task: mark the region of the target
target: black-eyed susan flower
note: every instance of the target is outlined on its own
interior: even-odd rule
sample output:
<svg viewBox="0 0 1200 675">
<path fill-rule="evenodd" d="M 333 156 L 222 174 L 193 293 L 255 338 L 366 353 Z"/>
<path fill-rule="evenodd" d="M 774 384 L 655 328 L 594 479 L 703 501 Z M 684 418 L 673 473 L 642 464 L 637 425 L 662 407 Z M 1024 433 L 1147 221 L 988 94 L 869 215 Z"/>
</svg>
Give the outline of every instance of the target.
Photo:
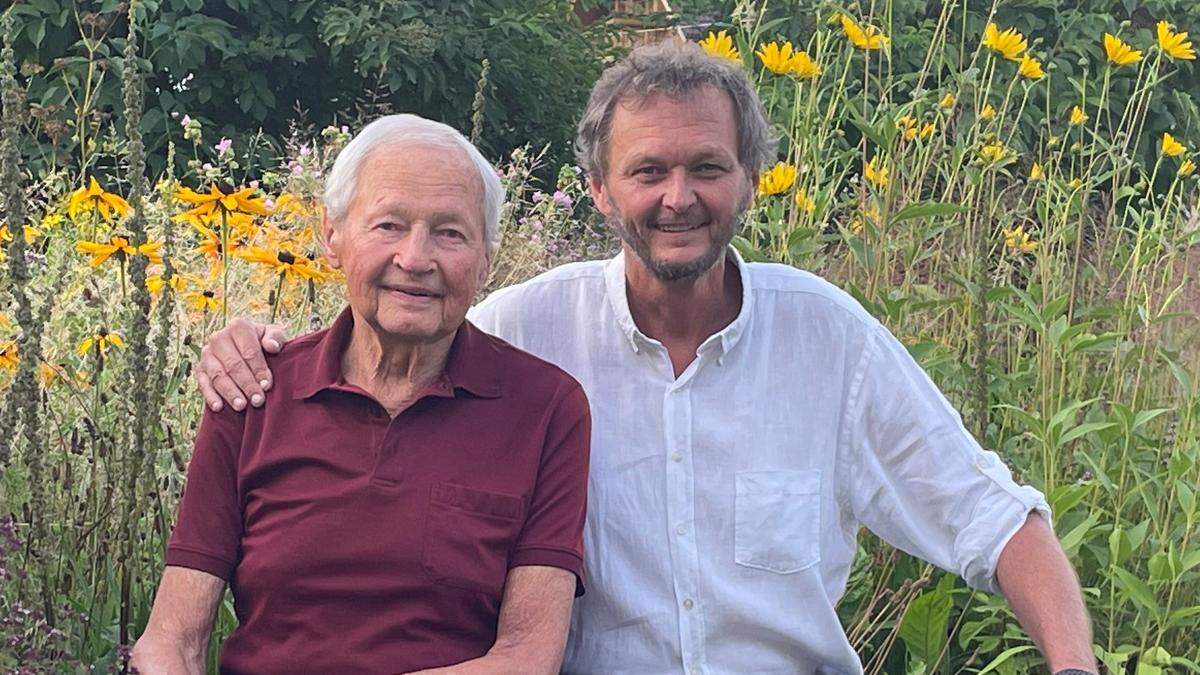
<svg viewBox="0 0 1200 675">
<path fill-rule="evenodd" d="M 301 198 L 289 192 L 283 192 L 275 201 L 271 211 L 277 216 L 287 220 L 295 220 L 307 218 L 316 215 L 311 207 Z"/>
<path fill-rule="evenodd" d="M 91 241 L 78 241 L 76 245 L 77 251 L 91 256 L 90 266 L 97 267 L 115 255 L 123 262 L 134 255 L 143 255 L 153 263 L 162 263 L 161 251 L 161 242 L 148 242 L 136 247 L 132 246 L 126 236 L 111 236 L 106 243 Z"/>
<path fill-rule="evenodd" d="M 1006 247 L 1012 254 L 1027 254 L 1036 251 L 1038 246 L 1038 242 L 1031 239 L 1030 235 L 1025 231 L 1023 226 L 1019 225 L 1011 229 L 1005 228 L 1002 230 Z"/>
<path fill-rule="evenodd" d="M 845 14 L 841 14 L 839 18 L 844 32 L 848 40 L 857 48 L 863 50 L 879 50 L 887 47 L 889 40 L 877 27 L 870 25 L 864 27 Z"/>
<path fill-rule="evenodd" d="M 876 157 L 867 162 L 864 167 L 864 177 L 870 182 L 878 187 L 883 188 L 887 187 L 890 181 L 890 174 L 888 168 L 882 166 L 876 167 Z"/>
<path fill-rule="evenodd" d="M 320 282 L 327 281 L 331 276 L 318 262 L 302 254 L 281 247 L 248 247 L 238 253 L 238 257 L 246 261 L 272 268 L 289 279 L 300 278 Z"/>
<path fill-rule="evenodd" d="M 40 229 L 27 225 L 22 228 L 24 240 L 26 244 L 32 244 L 37 238 L 43 234 Z M 0 225 L 0 242 L 9 242 L 13 240 L 7 222 Z"/>
<path fill-rule="evenodd" d="M 72 220 L 77 222 L 84 215 L 98 214 L 104 221 L 109 223 L 113 222 L 113 217 L 122 218 L 130 212 L 131 208 L 127 202 L 118 195 L 104 191 L 98 182 L 94 177 L 90 177 L 88 187 L 79 189 L 71 194 L 68 205 L 68 215 Z"/>
<path fill-rule="evenodd" d="M 794 51 L 791 41 L 787 41 L 781 45 L 775 41 L 760 46 L 756 54 L 764 67 L 775 74 L 784 75 L 790 73 Z"/>
<path fill-rule="evenodd" d="M 1139 62 L 1142 58 L 1142 52 L 1134 49 L 1119 38 L 1108 33 L 1105 33 L 1103 39 L 1104 46 L 1108 61 L 1117 66 L 1121 66 L 1130 65 Z"/>
<path fill-rule="evenodd" d="M 723 58 L 738 64 L 742 63 L 741 55 L 733 43 L 732 38 L 726 33 L 728 32 L 723 30 L 717 33 L 709 32 L 707 36 L 698 43 L 707 53 L 713 56 Z"/>
<path fill-rule="evenodd" d="M 1161 143 L 1161 151 L 1164 156 L 1175 157 L 1184 154 L 1187 150 L 1185 146 L 1174 138 L 1170 133 L 1164 133 Z"/>
<path fill-rule="evenodd" d="M 1089 117 L 1080 106 L 1075 105 L 1070 113 L 1069 122 L 1071 126 L 1079 126 L 1088 121 Z"/>
<path fill-rule="evenodd" d="M 1040 80 L 1045 74 L 1040 61 L 1036 58 L 1026 54 L 1021 57 L 1017 72 L 1021 76 L 1031 80 Z"/>
<path fill-rule="evenodd" d="M 1012 61 L 1019 61 L 1022 53 L 1027 49 L 1027 41 L 1023 35 L 1012 28 L 1000 31 L 996 24 L 989 22 L 985 28 L 982 42 L 983 46 L 988 47 L 999 53 L 1006 59 Z"/>
<path fill-rule="evenodd" d="M 238 213 L 252 216 L 257 215 L 269 215 L 271 211 L 267 207 L 262 198 L 252 196 L 255 191 L 253 187 L 238 189 L 224 189 L 214 184 L 207 193 L 199 193 L 185 187 L 175 194 L 176 199 L 193 204 L 193 208 L 186 212 L 188 215 L 199 216 L 227 215 Z"/>
<path fill-rule="evenodd" d="M 1173 59 L 1194 60 L 1196 55 L 1191 42 L 1187 40 L 1188 32 L 1173 32 L 1167 21 L 1158 21 L 1156 28 L 1158 45 L 1167 56 Z"/>
<path fill-rule="evenodd" d="M 92 335 L 84 339 L 80 344 L 78 348 L 78 352 L 81 356 L 85 356 L 91 352 L 95 352 L 101 355 L 105 355 L 110 347 L 121 348 L 125 348 L 125 343 L 123 339 L 119 334 L 110 332 L 103 328 Z"/>
<path fill-rule="evenodd" d="M 0 343 L 0 368 L 10 371 L 15 371 L 19 363 L 19 356 L 17 343 L 14 341 Z"/>
<path fill-rule="evenodd" d="M 758 194 L 768 196 L 780 194 L 790 189 L 795 182 L 797 174 L 797 168 L 793 165 L 781 162 L 761 174 L 758 187 Z"/>
<path fill-rule="evenodd" d="M 221 300 L 217 299 L 215 291 L 208 289 L 199 289 L 186 292 L 182 295 L 186 305 L 191 309 L 205 314 L 210 313 L 217 313 L 222 311 L 223 304 Z"/>
<path fill-rule="evenodd" d="M 153 294 L 157 294 L 161 293 L 168 283 L 164 279 L 162 273 L 159 272 L 146 277 L 146 288 Z M 171 288 L 177 292 L 182 292 L 186 286 L 186 282 L 180 274 L 177 273 L 172 275 L 169 284 Z"/>
</svg>

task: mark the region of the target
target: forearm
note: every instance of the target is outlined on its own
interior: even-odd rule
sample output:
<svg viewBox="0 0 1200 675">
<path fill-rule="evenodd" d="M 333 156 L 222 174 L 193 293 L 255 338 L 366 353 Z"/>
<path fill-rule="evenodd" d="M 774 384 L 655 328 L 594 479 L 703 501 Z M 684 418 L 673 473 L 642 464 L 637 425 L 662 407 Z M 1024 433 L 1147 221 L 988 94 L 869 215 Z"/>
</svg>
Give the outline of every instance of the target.
<svg viewBox="0 0 1200 675">
<path fill-rule="evenodd" d="M 203 644 L 194 641 L 147 633 L 137 640 L 131 657 L 130 666 L 142 675 L 203 675 L 206 670 L 205 655 L 207 644 L 207 638 Z"/>
<path fill-rule="evenodd" d="M 1092 638 L 1090 623 L 1076 576 L 1050 527 L 1039 514 L 1033 512 L 1001 553 L 997 569 L 998 581 L 1018 621 L 1042 653 L 1051 672 L 1074 668 L 1097 672 L 1097 666 L 1091 650 Z"/>
<path fill-rule="evenodd" d="M 484 656 L 454 665 L 420 671 L 409 675 L 556 675 L 559 671 L 560 659 L 536 664 L 512 654 L 493 651 Z"/>
<path fill-rule="evenodd" d="M 206 668 L 206 656 L 214 615 L 225 586 L 224 580 L 200 571 L 172 566 L 166 566 L 146 628 L 135 644 L 130 664 L 144 675 L 204 675 Z"/>
</svg>

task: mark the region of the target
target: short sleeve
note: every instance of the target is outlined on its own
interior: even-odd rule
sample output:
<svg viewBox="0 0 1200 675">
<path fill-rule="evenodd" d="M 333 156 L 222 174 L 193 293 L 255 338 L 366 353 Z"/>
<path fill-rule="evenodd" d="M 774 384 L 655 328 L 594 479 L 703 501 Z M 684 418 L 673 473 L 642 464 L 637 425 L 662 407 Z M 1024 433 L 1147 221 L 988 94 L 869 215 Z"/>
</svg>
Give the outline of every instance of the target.
<svg viewBox="0 0 1200 675">
<path fill-rule="evenodd" d="M 242 517 L 238 485 L 238 459 L 245 415 L 228 409 L 216 414 L 206 409 L 198 431 L 176 522 L 166 553 L 166 564 L 199 570 L 229 581 L 238 562 L 242 529 Z"/>
<path fill-rule="evenodd" d="M 869 341 L 855 378 L 847 411 L 852 472 L 850 492 L 855 517 L 877 535 L 898 548 L 961 576 L 973 587 L 998 593 L 995 571 L 1001 551 L 1034 509 L 1050 521 L 1050 509 L 1042 494 L 1032 487 L 1017 485 L 1008 469 L 995 453 L 984 450 L 963 426 L 960 416 L 897 339 L 879 325 Z"/>
<path fill-rule="evenodd" d="M 577 579 L 576 596 L 584 593 L 583 544 L 583 530 L 586 513 L 591 424 L 588 403 L 581 387 L 572 380 L 572 387 L 554 406 L 548 426 L 537 478 L 524 525 L 510 557 L 509 568 L 524 565 L 543 565 L 563 568 L 575 574 Z"/>
</svg>

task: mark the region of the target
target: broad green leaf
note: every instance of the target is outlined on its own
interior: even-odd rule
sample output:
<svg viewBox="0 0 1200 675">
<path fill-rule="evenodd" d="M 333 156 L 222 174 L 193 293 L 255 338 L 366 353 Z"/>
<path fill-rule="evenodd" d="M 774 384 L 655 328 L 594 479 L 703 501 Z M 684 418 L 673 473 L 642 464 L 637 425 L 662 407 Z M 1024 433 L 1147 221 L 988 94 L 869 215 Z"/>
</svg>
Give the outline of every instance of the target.
<svg viewBox="0 0 1200 675">
<path fill-rule="evenodd" d="M 1133 601 L 1157 616 L 1162 612 L 1153 591 L 1146 583 L 1118 565 L 1113 567 L 1112 571 L 1117 578 L 1118 585 Z"/>
<path fill-rule="evenodd" d="M 1146 424 L 1155 418 L 1165 413 L 1173 411 L 1173 408 L 1160 408 L 1158 409 L 1146 410 L 1140 411 L 1136 414 L 1132 428 L 1135 430 Z"/>
<path fill-rule="evenodd" d="M 936 590 L 921 594 L 909 606 L 905 612 L 899 630 L 899 634 L 911 654 L 916 658 L 929 662 L 938 658 L 948 639 L 948 628 L 952 599 L 947 593 Z"/>
<path fill-rule="evenodd" d="M 1069 556 L 1073 556 L 1079 547 L 1099 521 L 1100 517 L 1098 513 L 1090 513 L 1086 519 L 1061 538 L 1060 543 L 1064 550 Z"/>
<path fill-rule="evenodd" d="M 922 202 L 909 204 L 893 215 L 891 219 L 894 224 L 910 219 L 952 215 L 966 212 L 967 208 L 958 204 L 946 202 Z"/>
<path fill-rule="evenodd" d="M 1015 655 L 1035 649 L 1034 645 L 1024 645 L 1010 648 L 1002 652 L 982 669 L 976 675 L 983 675 L 995 670 Z"/>
<path fill-rule="evenodd" d="M 1062 435 L 1059 440 L 1059 446 L 1063 446 L 1070 442 L 1087 434 L 1118 426 L 1115 422 L 1087 422 L 1074 427 Z"/>
</svg>

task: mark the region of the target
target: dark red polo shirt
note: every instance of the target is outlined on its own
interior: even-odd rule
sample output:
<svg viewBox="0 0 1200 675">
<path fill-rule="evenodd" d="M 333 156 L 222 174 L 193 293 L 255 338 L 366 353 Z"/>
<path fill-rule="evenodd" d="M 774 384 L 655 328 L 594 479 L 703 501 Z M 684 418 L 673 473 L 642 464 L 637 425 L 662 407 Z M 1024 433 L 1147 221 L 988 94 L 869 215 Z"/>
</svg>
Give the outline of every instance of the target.
<svg viewBox="0 0 1200 675">
<path fill-rule="evenodd" d="M 299 338 L 270 360 L 275 382 L 263 408 L 205 414 L 198 433 L 177 523 L 166 554 L 166 564 L 201 570 L 230 581 L 239 626 L 224 644 L 220 670 L 227 673 L 395 673 L 453 664 L 484 655 L 494 643 L 506 572 L 519 565 L 550 565 L 574 572 L 582 592 L 582 531 L 585 515 L 590 421 L 587 401 L 579 384 L 560 369 L 464 323 L 455 336 L 443 375 L 410 407 L 393 420 L 372 396 L 342 380 L 340 360 L 354 324 L 348 309 L 328 329 Z"/>
</svg>

